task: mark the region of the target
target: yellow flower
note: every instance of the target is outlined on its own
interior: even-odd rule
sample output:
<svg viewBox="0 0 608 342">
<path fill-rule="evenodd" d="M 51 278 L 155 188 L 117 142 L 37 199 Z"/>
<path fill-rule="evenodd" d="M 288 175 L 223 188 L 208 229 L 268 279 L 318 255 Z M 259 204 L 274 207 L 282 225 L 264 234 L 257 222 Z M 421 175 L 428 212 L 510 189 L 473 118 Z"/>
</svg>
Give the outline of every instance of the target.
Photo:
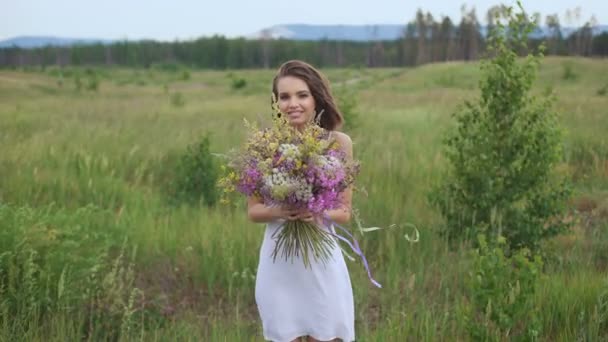
<svg viewBox="0 0 608 342">
<path fill-rule="evenodd" d="M 55 229 L 50 228 L 47 232 L 48 239 L 52 241 L 56 240 L 58 233 L 59 232 Z"/>
</svg>

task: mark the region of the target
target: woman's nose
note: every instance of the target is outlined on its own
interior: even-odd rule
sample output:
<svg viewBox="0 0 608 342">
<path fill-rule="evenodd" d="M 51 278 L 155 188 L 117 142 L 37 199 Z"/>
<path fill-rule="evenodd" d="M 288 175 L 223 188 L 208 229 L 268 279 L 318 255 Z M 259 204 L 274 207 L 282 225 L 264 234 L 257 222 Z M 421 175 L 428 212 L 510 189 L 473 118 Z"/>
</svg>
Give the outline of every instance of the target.
<svg viewBox="0 0 608 342">
<path fill-rule="evenodd" d="M 291 98 L 290 99 L 288 103 L 289 108 L 295 108 L 299 105 L 297 99 L 298 98 L 293 97 Z"/>
</svg>

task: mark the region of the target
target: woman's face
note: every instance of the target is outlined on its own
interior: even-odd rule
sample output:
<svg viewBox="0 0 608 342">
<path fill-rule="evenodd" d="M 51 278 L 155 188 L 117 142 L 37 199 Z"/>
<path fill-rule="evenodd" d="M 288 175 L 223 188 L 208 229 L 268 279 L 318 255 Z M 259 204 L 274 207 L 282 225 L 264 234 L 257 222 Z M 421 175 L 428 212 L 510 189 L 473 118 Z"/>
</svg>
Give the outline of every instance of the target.
<svg viewBox="0 0 608 342">
<path fill-rule="evenodd" d="M 315 101 L 306 82 L 296 77 L 290 76 L 285 76 L 278 79 L 277 83 L 278 101 L 279 108 L 281 112 L 285 113 L 290 124 L 295 127 L 302 127 L 307 123 L 312 121 L 314 117 L 315 105 Z"/>
</svg>

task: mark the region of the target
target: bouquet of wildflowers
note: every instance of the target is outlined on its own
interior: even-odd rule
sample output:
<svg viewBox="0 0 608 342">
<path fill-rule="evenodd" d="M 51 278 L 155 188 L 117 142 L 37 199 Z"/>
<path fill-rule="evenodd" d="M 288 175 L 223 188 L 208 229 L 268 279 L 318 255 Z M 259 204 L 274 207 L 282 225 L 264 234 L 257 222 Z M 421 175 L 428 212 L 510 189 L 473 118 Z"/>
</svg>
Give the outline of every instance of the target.
<svg viewBox="0 0 608 342">
<path fill-rule="evenodd" d="M 275 103 L 272 128 L 260 129 L 245 121 L 249 136 L 243 149 L 232 154 L 229 159 L 227 176 L 220 180 L 220 184 L 226 192 L 236 191 L 245 195 L 261 198 L 266 205 L 287 207 L 293 209 L 306 209 L 318 217 L 323 217 L 324 211 L 342 207 L 339 194 L 352 184 L 359 170 L 358 161 L 349 160 L 336 141 L 331 139 L 330 132 L 315 124 L 310 124 L 300 130 L 290 126 Z M 331 249 L 335 243 L 330 232 L 313 223 L 296 220 L 287 222 L 275 233 L 276 245 L 272 255 L 274 260 L 280 255 L 286 259 L 301 255 L 305 266 L 310 266 L 310 256 L 323 262 L 329 258 Z"/>
</svg>

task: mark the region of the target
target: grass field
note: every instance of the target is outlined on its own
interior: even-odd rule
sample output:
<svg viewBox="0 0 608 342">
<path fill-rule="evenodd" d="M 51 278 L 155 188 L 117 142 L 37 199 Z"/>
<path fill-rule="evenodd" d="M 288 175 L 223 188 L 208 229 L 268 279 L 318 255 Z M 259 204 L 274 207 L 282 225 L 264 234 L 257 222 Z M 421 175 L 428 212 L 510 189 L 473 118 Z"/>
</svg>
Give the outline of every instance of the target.
<svg viewBox="0 0 608 342">
<path fill-rule="evenodd" d="M 263 341 L 253 296 L 258 252 L 265 227 L 247 222 L 244 205 L 212 208 L 168 205 L 163 189 L 173 156 L 209 132 L 213 152 L 223 153 L 243 140 L 243 119 L 268 119 L 272 70 L 180 71 L 117 69 L 70 69 L 61 73 L 55 67 L 44 70 L 0 70 L 0 227 L 0 340 L 54 340 L 99 339 L 181 341 Z M 410 341 L 468 340 L 463 310 L 468 300 L 465 289 L 470 260 L 466 247 L 452 248 L 436 233 L 443 220 L 427 202 L 427 193 L 446 167 L 441 152 L 441 137 L 452 123 L 450 115 L 466 100 L 475 100 L 479 72 L 477 63 L 446 63 L 407 69 L 324 69 L 338 95 L 349 91 L 358 101 L 356 127 L 348 131 L 354 142 L 354 155 L 363 162 L 358 185 L 368 193 L 355 193 L 354 202 L 366 226 L 416 225 L 420 232 L 420 242 L 412 244 L 402 236 L 411 230 L 393 228 L 359 236 L 375 276 L 384 289 L 373 288 L 359 262 L 348 262 L 355 296 L 357 341 Z M 569 204 L 576 222 L 573 232 L 548 242 L 546 248 L 550 253 L 536 300 L 541 309 L 542 341 L 594 341 L 608 338 L 608 280 L 608 94 L 608 61 L 571 58 L 545 58 L 534 90 L 539 94 L 554 91 L 565 134 L 563 158 L 558 170 L 573 180 L 576 191 Z M 240 90 L 232 88 L 232 78 L 244 78 L 248 84 Z"/>
</svg>

